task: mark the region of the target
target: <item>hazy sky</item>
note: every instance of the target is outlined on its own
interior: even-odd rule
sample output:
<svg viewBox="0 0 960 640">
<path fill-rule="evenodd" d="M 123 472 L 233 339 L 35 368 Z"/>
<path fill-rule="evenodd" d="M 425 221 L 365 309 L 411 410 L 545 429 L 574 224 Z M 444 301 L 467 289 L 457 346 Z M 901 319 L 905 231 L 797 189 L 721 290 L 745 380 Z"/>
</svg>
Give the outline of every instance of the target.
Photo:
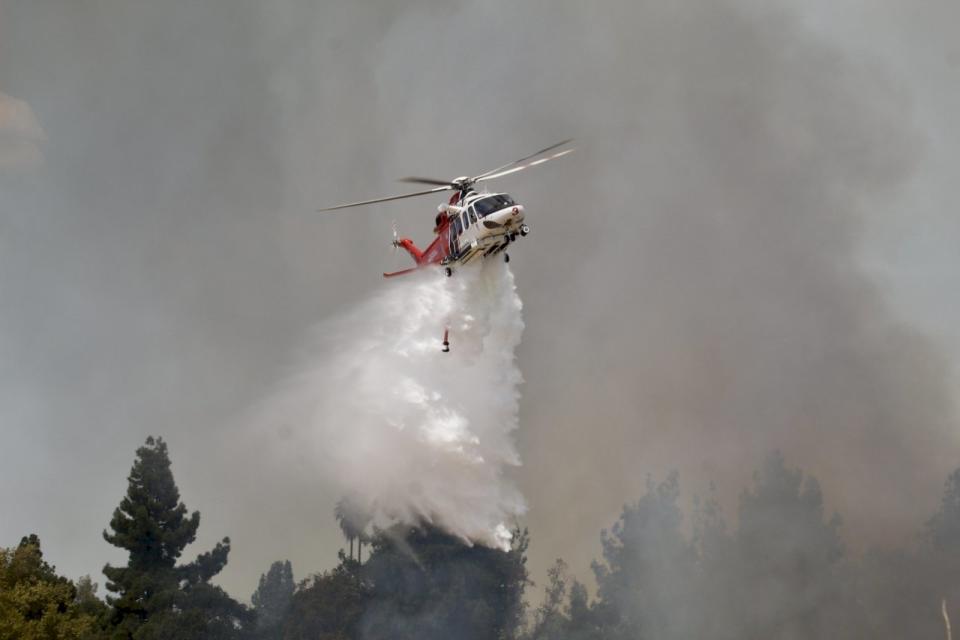
<svg viewBox="0 0 960 640">
<path fill-rule="evenodd" d="M 622 502 L 638 498 L 647 476 L 678 467 L 687 496 L 717 481 L 728 506 L 764 453 L 776 447 L 822 481 L 829 505 L 843 512 L 847 538 L 862 545 L 903 541 L 934 508 L 945 475 L 959 464 L 955 391 L 960 349 L 960 227 L 954 202 L 960 146 L 960 45 L 956 44 L 957 3 L 864 1 L 556 2 L 312 2 L 308 0 L 0 0 L 0 546 L 36 531 L 51 561 L 66 575 L 99 574 L 103 563 L 123 561 L 99 536 L 121 496 L 134 451 L 149 433 L 167 438 L 183 500 L 202 513 L 198 553 L 226 534 L 235 542 L 222 583 L 244 600 L 272 560 L 290 558 L 297 576 L 332 565 L 340 538 L 331 514 L 337 495 L 329 488 L 270 467 L 237 426 L 294 362 L 312 327 L 385 287 L 378 274 L 398 265 L 388 246 L 394 219 L 403 233 L 426 241 L 437 202 L 428 198 L 323 217 L 314 208 L 393 192 L 396 176 L 473 174 L 565 137 L 577 137 L 577 154 L 498 183 L 526 205 L 533 232 L 512 254 L 527 327 L 518 357 L 525 377 L 518 442 L 525 464 L 515 479 L 528 500 L 536 575 L 561 554 L 583 578 Z"/>
</svg>

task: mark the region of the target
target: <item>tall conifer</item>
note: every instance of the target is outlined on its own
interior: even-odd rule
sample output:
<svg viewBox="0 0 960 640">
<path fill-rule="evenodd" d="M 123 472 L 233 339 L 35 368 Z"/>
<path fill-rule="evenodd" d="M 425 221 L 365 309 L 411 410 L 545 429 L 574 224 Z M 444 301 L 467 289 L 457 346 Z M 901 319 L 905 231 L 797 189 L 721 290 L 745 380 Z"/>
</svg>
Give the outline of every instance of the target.
<svg viewBox="0 0 960 640">
<path fill-rule="evenodd" d="M 104 574 L 108 577 L 107 589 L 118 595 L 107 599 L 114 608 L 113 622 L 121 637 L 148 638 L 168 636 L 173 632 L 178 637 L 231 637 L 249 618 L 249 612 L 220 589 L 208 583 L 226 564 L 230 548 L 229 538 L 225 538 L 209 552 L 201 554 L 194 562 L 178 566 L 177 562 L 187 545 L 194 541 L 200 520 L 199 511 L 188 515 L 173 477 L 166 444 L 162 439 L 149 437 L 136 453 L 136 459 L 129 475 L 127 493 L 114 513 L 110 523 L 111 532 L 103 532 L 106 541 L 129 552 L 127 567 L 104 566 Z"/>
</svg>

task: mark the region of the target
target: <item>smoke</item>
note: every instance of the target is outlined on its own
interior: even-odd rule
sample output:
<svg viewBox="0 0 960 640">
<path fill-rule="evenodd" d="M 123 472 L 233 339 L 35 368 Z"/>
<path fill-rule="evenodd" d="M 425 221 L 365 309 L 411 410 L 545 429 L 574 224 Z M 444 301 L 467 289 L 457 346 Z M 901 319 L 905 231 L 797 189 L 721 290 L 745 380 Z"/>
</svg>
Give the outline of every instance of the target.
<svg viewBox="0 0 960 640">
<path fill-rule="evenodd" d="M 22 100 L 17 99 L 0 92 L 0 169 L 33 168 L 42 162 L 40 144 L 45 138 L 44 132 L 37 118 L 28 104 Z"/>
<path fill-rule="evenodd" d="M 328 457 L 357 425 L 289 424 L 289 439 L 265 448 L 290 465 L 272 465 L 237 435 L 237 414 L 263 393 L 312 324 L 366 299 L 378 279 L 392 217 L 419 240 L 434 218 L 430 198 L 325 218 L 311 213 L 316 207 L 391 193 L 395 176 L 473 174 L 565 137 L 577 137 L 578 151 L 567 159 L 496 182 L 526 206 L 533 234 L 513 258 L 528 328 L 517 351 L 526 379 L 517 439 L 524 466 L 505 467 L 527 499 L 534 576 L 562 555 L 577 576 L 589 576 L 599 528 L 644 491 L 644 477 L 679 468 L 686 493 L 715 481 L 727 508 L 761 456 L 775 447 L 822 482 L 828 510 L 839 510 L 850 544 L 899 543 L 931 509 L 946 474 L 956 466 L 957 435 L 952 353 L 914 329 L 916 321 L 957 327 L 953 178 L 957 145 L 955 67 L 948 63 L 956 3 L 879 4 L 737 0 L 662 2 L 387 2 L 104 0 L 97 2 L 4 2 L 0 24 L 0 91 L 28 103 L 47 136 L 41 172 L 0 177 L 2 377 L 6 410 L 0 500 L 15 516 L 0 523 L 6 541 L 34 530 L 69 574 L 98 573 L 107 550 L 99 534 L 121 494 L 132 451 L 150 433 L 167 436 L 184 500 L 204 514 L 199 546 L 229 534 L 236 545 L 222 582 L 232 593 L 247 594 L 272 560 L 289 557 L 298 571 L 318 568 L 340 537 L 331 518 L 333 502 L 359 479 L 326 485 Z M 917 306 L 905 306 L 860 260 L 878 232 L 890 236 L 891 254 L 914 274 Z M 837 35 L 819 36 L 809 28 L 808 12 L 818 13 Z M 863 54 L 849 34 L 884 51 L 881 58 Z M 399 280 L 382 286 L 398 296 L 412 284 Z M 455 331 L 450 363 L 464 356 Z M 314 364 L 336 352 L 332 337 Z M 425 333 L 438 349 L 442 326 Z"/>
<path fill-rule="evenodd" d="M 429 522 L 466 541 L 508 549 L 511 523 L 526 510 L 520 493 L 503 478 L 505 468 L 521 464 L 511 436 L 518 424 L 519 388 L 522 379 L 513 354 L 523 333 L 522 305 L 515 289 L 513 275 L 504 263 L 496 262 L 460 270 L 450 279 L 437 270 L 427 270 L 390 281 L 370 299 L 316 327 L 315 353 L 275 396 L 263 404 L 261 416 L 279 426 L 283 437 L 280 455 L 295 455 L 298 467 L 319 469 L 327 482 L 340 489 L 378 524 Z M 450 330 L 451 354 L 440 351 L 445 328 Z"/>
</svg>

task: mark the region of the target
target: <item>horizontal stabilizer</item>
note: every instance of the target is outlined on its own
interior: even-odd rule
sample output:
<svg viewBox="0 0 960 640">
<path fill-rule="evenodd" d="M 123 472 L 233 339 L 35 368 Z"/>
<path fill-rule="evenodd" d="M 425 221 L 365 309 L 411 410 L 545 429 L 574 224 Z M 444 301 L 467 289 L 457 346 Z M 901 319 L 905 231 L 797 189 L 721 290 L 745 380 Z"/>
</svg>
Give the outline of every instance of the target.
<svg viewBox="0 0 960 640">
<path fill-rule="evenodd" d="M 419 268 L 417 267 L 407 269 L 390 273 L 384 273 L 383 276 L 389 278 L 387 277 L 392 277 L 402 275 L 415 271 Z"/>
</svg>

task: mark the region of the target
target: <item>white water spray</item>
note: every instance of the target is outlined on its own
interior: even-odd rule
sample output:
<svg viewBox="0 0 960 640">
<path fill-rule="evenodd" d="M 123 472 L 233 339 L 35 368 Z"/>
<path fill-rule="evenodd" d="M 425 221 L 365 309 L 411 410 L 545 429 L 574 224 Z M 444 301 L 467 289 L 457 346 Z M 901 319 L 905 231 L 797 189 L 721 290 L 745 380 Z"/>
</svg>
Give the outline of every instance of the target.
<svg viewBox="0 0 960 640">
<path fill-rule="evenodd" d="M 504 477 L 505 468 L 521 463 L 511 436 L 518 425 L 519 384 L 523 381 L 513 354 L 523 332 L 522 307 L 508 266 L 492 262 L 460 270 L 450 279 L 432 268 L 390 281 L 370 301 L 317 327 L 317 352 L 265 407 L 272 421 L 282 418 L 297 459 L 310 461 L 342 492 L 371 514 L 375 524 L 429 522 L 469 542 L 506 549 L 510 543 L 509 525 L 526 509 L 521 495 Z M 440 352 L 444 328 L 450 328 L 451 353 Z"/>
</svg>

